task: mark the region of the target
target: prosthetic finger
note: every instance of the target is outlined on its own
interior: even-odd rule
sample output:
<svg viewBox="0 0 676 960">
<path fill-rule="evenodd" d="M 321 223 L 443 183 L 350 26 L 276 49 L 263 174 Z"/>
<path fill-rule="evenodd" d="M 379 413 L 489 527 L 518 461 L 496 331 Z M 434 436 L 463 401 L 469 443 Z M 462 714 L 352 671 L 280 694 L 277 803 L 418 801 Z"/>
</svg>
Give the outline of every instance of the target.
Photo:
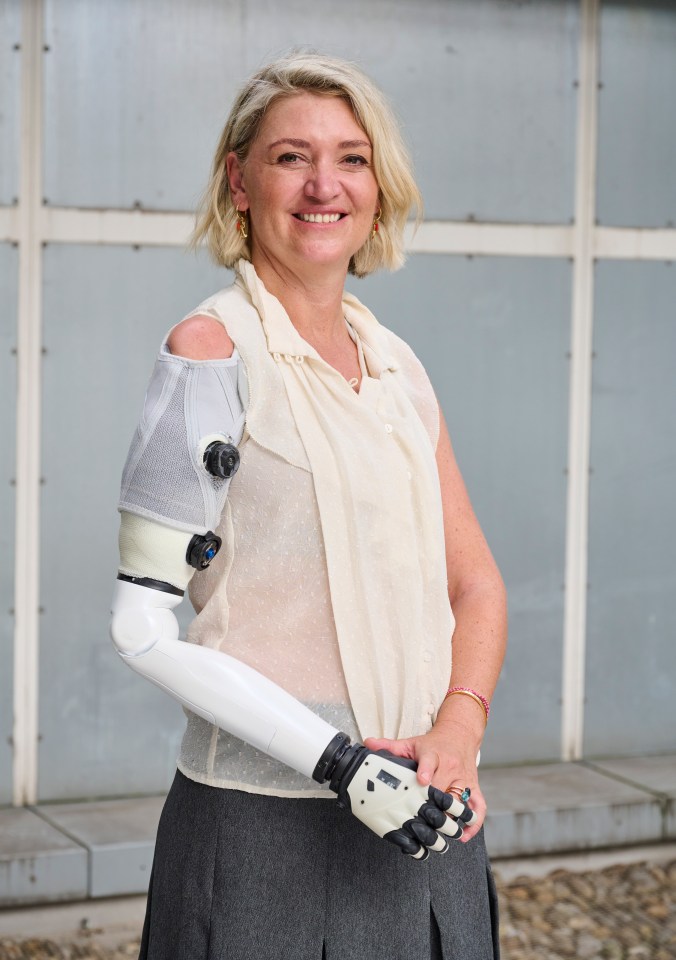
<svg viewBox="0 0 676 960">
<path fill-rule="evenodd" d="M 427 860 L 430 852 L 404 829 L 399 829 L 386 834 L 384 838 L 399 847 L 402 852 L 418 860 Z"/>
<path fill-rule="evenodd" d="M 422 819 L 417 818 L 405 825 L 420 842 L 434 852 L 445 853 L 448 848 L 448 843 L 436 830 L 431 827 Z"/>
<path fill-rule="evenodd" d="M 441 833 L 453 839 L 459 838 L 462 834 L 462 827 L 455 819 L 451 817 L 432 802 L 428 802 L 421 807 L 419 814 L 425 821 Z"/>
<path fill-rule="evenodd" d="M 439 832 L 452 839 L 459 839 L 463 833 L 463 829 L 460 823 L 450 816 L 447 816 L 445 824 L 439 828 Z"/>
<path fill-rule="evenodd" d="M 471 825 L 477 821 L 477 814 L 466 804 L 453 795 L 440 790 L 434 787 L 430 787 L 430 799 L 440 808 L 452 817 L 466 825 Z"/>
<path fill-rule="evenodd" d="M 437 841 L 441 839 L 435 830 L 422 820 L 416 818 L 406 823 L 405 828 L 409 830 L 421 844 L 432 849 L 437 845 Z"/>
<path fill-rule="evenodd" d="M 432 802 L 428 801 L 419 809 L 419 816 L 425 819 L 433 828 L 438 829 L 445 824 L 447 817 L 445 812 Z"/>
<path fill-rule="evenodd" d="M 464 812 L 457 818 L 462 821 L 465 825 L 470 826 L 477 822 L 478 817 L 475 811 L 468 807 L 467 806 Z"/>
</svg>

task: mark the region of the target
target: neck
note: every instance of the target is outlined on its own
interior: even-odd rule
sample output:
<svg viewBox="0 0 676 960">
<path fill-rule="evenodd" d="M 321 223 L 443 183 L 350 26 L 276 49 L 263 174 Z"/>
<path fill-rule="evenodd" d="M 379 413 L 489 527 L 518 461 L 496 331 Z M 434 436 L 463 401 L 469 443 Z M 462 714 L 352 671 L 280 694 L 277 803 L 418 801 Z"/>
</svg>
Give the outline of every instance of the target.
<svg viewBox="0 0 676 960">
<path fill-rule="evenodd" d="M 256 273 L 268 291 L 279 300 L 299 334 L 315 348 L 342 341 L 346 334 L 342 303 L 344 284 L 347 272 L 345 268 L 314 269 L 297 273 L 287 267 L 275 262 L 254 250 L 252 260 Z"/>
</svg>

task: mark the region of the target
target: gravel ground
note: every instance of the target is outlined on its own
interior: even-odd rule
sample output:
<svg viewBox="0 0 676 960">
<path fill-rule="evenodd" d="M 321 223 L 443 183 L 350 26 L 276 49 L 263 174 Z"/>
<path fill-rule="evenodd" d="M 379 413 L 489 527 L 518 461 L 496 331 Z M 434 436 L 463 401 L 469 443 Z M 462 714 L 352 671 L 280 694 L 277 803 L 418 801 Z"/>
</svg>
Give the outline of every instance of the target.
<svg viewBox="0 0 676 960">
<path fill-rule="evenodd" d="M 508 883 L 500 882 L 499 863 L 495 870 L 501 902 L 501 935 L 503 960 L 655 960 L 676 960 L 676 864 L 676 860 L 666 863 L 637 863 L 584 872 L 555 871 L 543 878 L 520 877 Z M 77 943 L 45 940 L 0 940 L 0 960 L 76 960 L 128 960 L 138 955 L 138 938 L 121 944 L 114 950 L 97 945 L 97 930 L 82 930 Z"/>
<path fill-rule="evenodd" d="M 585 960 L 676 960 L 676 860 L 669 863 L 641 863 L 613 866 L 599 871 L 576 873 L 558 870 L 541 879 L 518 879 L 507 885 L 498 884 L 501 897 L 501 941 L 504 960 L 565 960 L 570 957 Z"/>
</svg>

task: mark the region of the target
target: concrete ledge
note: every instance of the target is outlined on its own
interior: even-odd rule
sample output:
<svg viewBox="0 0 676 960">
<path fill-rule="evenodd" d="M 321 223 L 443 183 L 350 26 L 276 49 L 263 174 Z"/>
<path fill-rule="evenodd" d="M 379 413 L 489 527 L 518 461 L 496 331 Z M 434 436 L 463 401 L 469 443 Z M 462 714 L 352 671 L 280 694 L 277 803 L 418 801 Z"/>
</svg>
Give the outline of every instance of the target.
<svg viewBox="0 0 676 960">
<path fill-rule="evenodd" d="M 157 827 L 163 802 L 163 797 L 113 800 L 88 803 L 54 804 L 40 806 L 39 812 L 48 822 L 84 847 L 88 853 L 88 895 L 93 898 L 147 892 L 150 875 Z"/>
<path fill-rule="evenodd" d="M 560 763 L 544 765 L 486 770 L 480 780 L 489 808 L 486 826 L 487 846 L 493 858 L 510 857 L 616 847 L 660 841 L 665 837 L 663 805 L 658 797 L 648 790 L 605 775 L 599 770 L 583 763 Z"/>
<path fill-rule="evenodd" d="M 7 809 L 0 811 L 0 905 L 27 904 L 79 899 L 87 895 L 87 850 L 47 823 L 33 811 L 26 809 Z"/>
<path fill-rule="evenodd" d="M 651 757 L 639 757 L 589 762 L 589 764 L 600 772 L 634 784 L 642 789 L 650 789 L 659 799 L 663 806 L 665 839 L 676 839 L 676 756 L 653 756 Z"/>
<path fill-rule="evenodd" d="M 489 851 L 494 859 L 629 847 L 676 839 L 676 756 L 662 756 L 530 765 L 482 770 L 481 781 L 489 806 L 486 834 Z M 51 902 L 145 893 L 149 881 L 156 830 L 164 798 L 160 797 L 80 803 L 46 804 L 32 809 L 0 809 L 0 906 Z"/>
</svg>

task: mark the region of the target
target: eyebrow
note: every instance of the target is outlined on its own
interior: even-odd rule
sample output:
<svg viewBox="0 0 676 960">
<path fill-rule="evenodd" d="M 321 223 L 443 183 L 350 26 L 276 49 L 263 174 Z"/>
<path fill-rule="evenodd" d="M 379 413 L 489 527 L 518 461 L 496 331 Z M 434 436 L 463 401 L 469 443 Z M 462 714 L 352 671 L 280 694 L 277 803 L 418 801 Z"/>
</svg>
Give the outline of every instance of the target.
<svg viewBox="0 0 676 960">
<path fill-rule="evenodd" d="M 277 146 L 284 144 L 303 149 L 307 149 L 311 148 L 311 144 L 304 140 L 292 138 L 282 138 L 270 144 L 268 149 L 272 149 Z M 367 141 L 361 140 L 347 140 L 341 142 L 337 145 L 339 149 L 353 149 L 361 147 L 371 148 L 371 144 Z"/>
</svg>

